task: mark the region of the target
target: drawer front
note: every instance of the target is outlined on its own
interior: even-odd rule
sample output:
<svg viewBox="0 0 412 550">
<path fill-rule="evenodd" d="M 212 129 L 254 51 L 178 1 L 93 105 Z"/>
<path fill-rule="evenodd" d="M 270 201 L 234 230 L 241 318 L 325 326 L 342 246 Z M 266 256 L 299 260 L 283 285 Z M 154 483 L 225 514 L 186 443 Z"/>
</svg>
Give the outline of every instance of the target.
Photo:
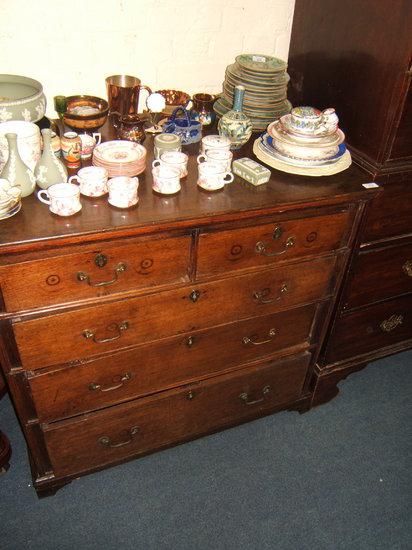
<svg viewBox="0 0 412 550">
<path fill-rule="evenodd" d="M 412 339 L 412 294 L 404 297 L 370 307 L 364 310 L 347 315 L 336 322 L 333 332 L 328 344 L 327 353 L 327 359 L 328 363 L 342 360 L 359 355 L 371 352 Z"/>
<path fill-rule="evenodd" d="M 56 476 L 75 474 L 89 469 L 103 466 L 165 446 L 225 426 L 260 415 L 284 404 L 290 403 L 300 397 L 310 357 L 307 353 L 299 356 L 219 377 L 190 386 L 120 405 L 92 414 L 50 425 L 44 428 L 44 435 L 51 462 Z"/>
<path fill-rule="evenodd" d="M 30 378 L 29 383 L 40 422 L 55 420 L 98 409 L 124 401 L 194 381 L 200 378 L 221 373 L 235 367 L 276 353 L 291 346 L 308 344 L 317 305 L 312 304 L 301 308 L 196 332 L 187 336 L 174 338 L 128 350 L 110 356 L 92 360 L 88 363 L 57 370 L 50 370 Z"/>
<path fill-rule="evenodd" d="M 376 198 L 372 200 L 367 209 L 366 225 L 362 237 L 362 242 L 367 242 L 385 239 L 398 236 L 412 234 L 412 181 L 408 182 L 389 184 L 383 188 L 383 192 L 379 194 Z"/>
<path fill-rule="evenodd" d="M 358 307 L 406 293 L 412 292 L 412 244 L 389 247 L 382 249 L 359 253 L 352 268 L 350 281 L 346 290 L 345 309 L 349 309 Z"/>
<path fill-rule="evenodd" d="M 90 307 L 29 320 L 14 322 L 13 328 L 23 367 L 32 369 L 62 363 L 160 339 L 238 320 L 268 314 L 300 304 L 314 302 L 330 294 L 332 285 L 331 275 L 336 260 L 333 256 L 312 261 L 210 283 L 202 284 L 113 303 Z"/>
<path fill-rule="evenodd" d="M 7 311 L 16 311 L 76 301 L 138 289 L 151 287 L 178 282 L 188 281 L 188 275 L 190 244 L 190 236 L 153 240 L 131 240 L 124 244 L 107 244 L 69 254 L 0 266 L 0 285 Z"/>
<path fill-rule="evenodd" d="M 310 255 L 314 255 L 340 248 L 346 242 L 349 211 L 335 214 L 303 219 L 285 221 L 245 228 L 223 231 L 215 233 L 205 233 L 200 235 L 198 249 L 197 277 L 210 276 L 219 273 L 229 272 L 259 266 L 267 266 L 278 262 Z"/>
</svg>

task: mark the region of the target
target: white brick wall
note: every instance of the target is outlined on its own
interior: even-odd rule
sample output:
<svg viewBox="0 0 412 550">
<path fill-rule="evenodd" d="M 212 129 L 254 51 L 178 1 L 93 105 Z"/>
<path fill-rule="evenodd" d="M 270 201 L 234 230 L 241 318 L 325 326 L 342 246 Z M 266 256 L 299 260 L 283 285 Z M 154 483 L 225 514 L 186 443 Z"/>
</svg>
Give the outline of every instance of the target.
<svg viewBox="0 0 412 550">
<path fill-rule="evenodd" d="M 178 89 L 191 93 L 202 91 L 220 92 L 225 68 L 239 53 L 252 52 L 272 54 L 287 60 L 294 6 L 294 0 L 40 0 L 29 2 L 25 0 L 1 0 L 0 46 L 2 72 L 30 76 L 42 82 L 48 101 L 47 114 L 55 116 L 52 97 L 58 94 L 68 95 L 82 93 L 106 97 L 104 78 L 112 74 L 129 74 L 138 77 L 154 90 L 164 88 Z"/>
</svg>

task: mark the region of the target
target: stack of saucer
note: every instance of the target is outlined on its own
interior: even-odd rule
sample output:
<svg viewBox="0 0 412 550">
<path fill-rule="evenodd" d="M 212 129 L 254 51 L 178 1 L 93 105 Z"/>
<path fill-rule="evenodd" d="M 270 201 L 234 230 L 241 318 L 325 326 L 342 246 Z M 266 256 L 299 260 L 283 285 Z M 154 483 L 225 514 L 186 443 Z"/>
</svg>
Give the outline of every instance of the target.
<svg viewBox="0 0 412 550">
<path fill-rule="evenodd" d="M 328 175 L 339 172 L 351 165 L 351 157 L 344 143 L 345 135 L 338 127 L 338 119 L 334 110 L 330 108 L 322 112 L 312 107 L 295 107 L 291 113 L 283 116 L 269 125 L 266 132 L 255 142 L 254 151 L 257 157 L 264 162 L 274 168 L 291 173 L 311 175 Z"/>
<path fill-rule="evenodd" d="M 270 122 L 289 112 L 292 104 L 287 100 L 287 86 L 290 76 L 286 73 L 287 63 L 274 57 L 257 54 L 243 54 L 236 57 L 236 62 L 227 67 L 223 84 L 223 93 L 215 103 L 213 107 L 218 116 L 223 116 L 227 111 L 232 110 L 235 85 L 243 85 L 245 89 L 243 108 L 244 113 L 251 119 L 252 125 L 254 131 L 264 130 Z"/>
<path fill-rule="evenodd" d="M 94 166 L 100 166 L 105 168 L 108 172 L 109 177 L 123 176 L 127 176 L 131 177 L 139 174 L 145 170 L 146 158 L 146 151 L 145 147 L 137 143 L 128 141 L 116 140 L 102 143 L 94 148 L 92 162 Z"/>
</svg>

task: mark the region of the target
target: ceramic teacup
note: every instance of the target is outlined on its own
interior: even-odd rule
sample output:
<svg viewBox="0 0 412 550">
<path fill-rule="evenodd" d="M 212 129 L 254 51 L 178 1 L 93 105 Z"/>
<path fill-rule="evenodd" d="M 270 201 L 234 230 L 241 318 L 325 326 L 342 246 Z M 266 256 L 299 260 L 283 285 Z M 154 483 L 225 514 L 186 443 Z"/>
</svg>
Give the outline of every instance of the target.
<svg viewBox="0 0 412 550">
<path fill-rule="evenodd" d="M 87 159 L 91 158 L 93 150 L 95 146 L 101 143 L 101 133 L 93 133 L 92 135 L 85 133 L 79 135 L 81 141 L 81 150 L 80 154 L 82 159 Z"/>
<path fill-rule="evenodd" d="M 58 183 L 51 186 L 46 190 L 40 190 L 37 194 L 38 199 L 42 202 L 48 205 L 51 212 L 60 216 L 70 216 L 78 212 L 82 207 L 80 200 L 80 190 L 77 185 L 69 183 Z"/>
<path fill-rule="evenodd" d="M 137 177 L 120 176 L 109 179 L 108 186 L 109 196 L 108 201 L 110 204 L 119 208 L 128 208 L 138 203 L 138 191 L 139 181 Z"/>
<path fill-rule="evenodd" d="M 230 139 L 225 136 L 215 135 L 208 135 L 203 137 L 201 143 L 201 153 L 205 153 L 211 149 L 217 150 L 215 149 L 221 149 L 229 151 L 230 149 L 231 143 Z"/>
<path fill-rule="evenodd" d="M 156 166 L 163 165 L 178 168 L 180 173 L 180 178 L 186 177 L 188 173 L 187 168 L 188 159 L 188 155 L 182 152 L 176 151 L 167 151 L 162 153 L 159 160 L 154 160 L 152 164 L 153 169 Z"/>
<path fill-rule="evenodd" d="M 79 185 L 81 194 L 91 197 L 98 197 L 108 193 L 107 181 L 108 183 L 108 171 L 103 167 L 93 166 L 89 166 L 79 170 L 77 174 L 69 178 L 69 183 L 77 182 Z"/>
<path fill-rule="evenodd" d="M 218 166 L 207 162 L 205 162 L 198 165 L 199 173 L 197 183 L 200 187 L 206 190 L 211 191 L 217 190 L 222 188 L 228 183 L 232 182 L 234 178 L 233 174 L 228 171 L 222 169 Z"/>
<path fill-rule="evenodd" d="M 168 195 L 176 193 L 181 190 L 180 179 L 180 170 L 173 166 L 168 166 L 164 164 L 156 166 L 152 169 L 153 181 L 153 190 L 159 193 Z"/>
<path fill-rule="evenodd" d="M 220 167 L 224 171 L 231 172 L 231 165 L 233 157 L 233 153 L 224 149 L 210 149 L 203 153 L 197 156 L 197 160 L 198 164 L 205 162 L 211 163 Z"/>
<path fill-rule="evenodd" d="M 300 106 L 292 109 L 290 115 L 290 124 L 293 129 L 302 133 L 310 134 L 315 132 L 315 131 L 321 123 L 322 119 L 322 112 L 315 108 L 308 106 Z"/>
</svg>

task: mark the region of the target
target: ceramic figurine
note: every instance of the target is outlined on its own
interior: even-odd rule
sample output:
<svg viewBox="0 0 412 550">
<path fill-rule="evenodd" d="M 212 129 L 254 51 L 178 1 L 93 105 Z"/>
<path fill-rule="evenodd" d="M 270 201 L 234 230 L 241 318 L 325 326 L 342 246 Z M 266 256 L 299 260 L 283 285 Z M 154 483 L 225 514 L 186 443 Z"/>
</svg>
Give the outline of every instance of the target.
<svg viewBox="0 0 412 550">
<path fill-rule="evenodd" d="M 34 191 L 36 182 L 35 181 L 34 174 L 22 160 L 19 154 L 17 143 L 17 133 L 8 133 L 4 136 L 7 138 L 9 154 L 8 159 L 2 170 L 0 177 L 8 180 L 12 186 L 19 185 L 21 189 L 21 196 L 25 197 L 29 195 Z"/>
<path fill-rule="evenodd" d="M 46 189 L 53 184 L 65 182 L 67 181 L 67 169 L 63 164 L 56 156 L 52 148 L 52 133 L 50 129 L 46 128 L 41 130 L 43 141 L 43 152 L 41 157 L 37 163 L 34 172 L 37 185 L 42 189 Z"/>
<path fill-rule="evenodd" d="M 244 145 L 250 138 L 252 133 L 252 125 L 250 119 L 246 116 L 242 110 L 243 106 L 243 101 L 245 90 L 244 86 L 239 85 L 235 87 L 233 109 L 224 114 L 219 121 L 218 126 L 219 134 L 228 137 L 231 142 L 231 149 L 234 150 L 238 149 Z"/>
</svg>

